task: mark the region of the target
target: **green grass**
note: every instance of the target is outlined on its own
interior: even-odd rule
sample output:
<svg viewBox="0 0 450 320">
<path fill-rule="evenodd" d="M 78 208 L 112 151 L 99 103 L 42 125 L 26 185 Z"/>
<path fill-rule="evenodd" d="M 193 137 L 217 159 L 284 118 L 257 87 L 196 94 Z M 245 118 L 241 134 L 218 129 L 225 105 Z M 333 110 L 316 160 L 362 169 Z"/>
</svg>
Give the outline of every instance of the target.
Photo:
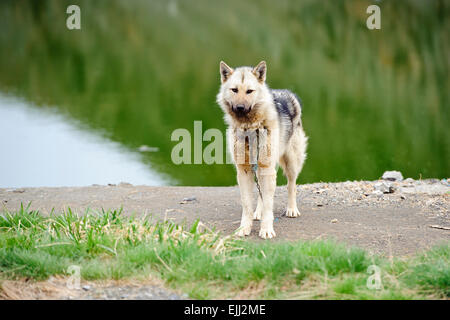
<svg viewBox="0 0 450 320">
<path fill-rule="evenodd" d="M 327 241 L 274 242 L 270 241 L 252 242 L 239 239 L 233 235 L 225 236 L 208 228 L 198 221 L 188 228 L 168 221 L 152 221 L 151 217 L 126 217 L 120 211 L 87 212 L 80 216 L 69 209 L 65 212 L 45 216 L 24 206 L 15 212 L 4 212 L 0 217 L 0 278 L 5 279 L 24 279 L 44 280 L 53 275 L 66 275 L 70 265 L 80 265 L 82 278 L 86 280 L 107 279 L 143 279 L 156 276 L 164 281 L 167 286 L 186 292 L 191 298 L 204 299 L 237 297 L 275 299 L 281 298 L 376 299 L 450 298 L 450 246 L 446 244 L 410 259 L 400 259 L 390 262 L 381 257 L 372 255 L 361 249 Z M 371 264 L 381 268 L 382 289 L 378 290 L 367 289 L 368 268 Z"/>
</svg>

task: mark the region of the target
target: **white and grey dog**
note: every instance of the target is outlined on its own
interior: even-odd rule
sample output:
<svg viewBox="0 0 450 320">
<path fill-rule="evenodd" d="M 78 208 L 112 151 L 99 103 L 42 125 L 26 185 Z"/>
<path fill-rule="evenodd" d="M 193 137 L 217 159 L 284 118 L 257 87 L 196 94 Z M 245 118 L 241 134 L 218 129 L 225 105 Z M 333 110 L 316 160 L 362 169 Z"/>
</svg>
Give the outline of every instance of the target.
<svg viewBox="0 0 450 320">
<path fill-rule="evenodd" d="M 301 114 L 301 103 L 297 96 L 288 90 L 271 90 L 266 83 L 267 64 L 263 60 L 255 67 L 240 67 L 233 69 L 223 62 L 220 63 L 221 86 L 217 101 L 225 113 L 225 120 L 228 125 L 227 133 L 228 145 L 237 170 L 237 178 L 241 194 L 242 210 L 242 217 L 238 235 L 243 236 L 250 235 L 253 219 L 261 220 L 260 237 L 265 238 L 272 238 L 276 235 L 273 228 L 273 202 L 276 185 L 276 175 L 277 163 L 281 166 L 287 178 L 288 198 L 286 213 L 287 217 L 296 217 L 300 216 L 296 201 L 296 180 L 302 168 L 306 156 L 307 138 L 302 127 Z M 256 179 L 259 194 L 256 210 L 253 212 L 253 192 Z"/>
</svg>

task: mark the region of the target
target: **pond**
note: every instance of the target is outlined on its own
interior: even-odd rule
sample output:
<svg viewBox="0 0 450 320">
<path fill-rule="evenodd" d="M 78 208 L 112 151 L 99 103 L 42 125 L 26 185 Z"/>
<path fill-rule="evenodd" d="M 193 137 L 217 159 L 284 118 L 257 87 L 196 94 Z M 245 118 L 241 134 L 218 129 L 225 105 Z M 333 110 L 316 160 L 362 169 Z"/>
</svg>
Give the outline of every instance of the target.
<svg viewBox="0 0 450 320">
<path fill-rule="evenodd" d="M 60 114 L 54 109 L 41 110 L 17 99 L 0 95 L 0 149 L 2 153 L 0 160 L 0 187 L 24 187 L 83 186 L 95 184 L 115 184 L 126 182 L 138 185 L 161 185 L 168 184 L 170 180 L 146 166 L 139 152 L 127 149 L 120 144 L 103 137 L 101 132 L 91 132 L 72 119 L 68 119 Z"/>
<path fill-rule="evenodd" d="M 193 3 L 178 1 L 1 1 L 0 6 L 0 50 L 1 134 L 0 187 L 89 185 L 125 182 L 152 185 L 236 185 L 235 171 L 232 164 L 208 163 L 175 164 L 170 155 L 177 142 L 171 136 L 179 128 L 190 132 L 192 149 L 196 144 L 195 123 L 201 123 L 199 148 L 203 150 L 210 142 L 203 136 L 209 128 L 225 133 L 223 115 L 215 100 L 220 85 L 219 63 L 222 59 L 232 66 L 252 65 L 266 59 L 268 66 L 267 81 L 272 88 L 287 88 L 297 93 L 303 101 L 303 123 L 309 139 L 308 158 L 297 183 L 378 179 L 385 170 L 400 170 L 406 178 L 448 177 L 450 173 L 450 137 L 447 126 L 450 121 L 449 68 L 450 32 L 439 1 L 398 3 L 390 1 L 382 4 L 382 30 L 366 29 L 366 9 L 361 1 L 334 2 L 261 0 L 252 5 L 241 1 L 198 0 Z M 68 30 L 66 8 L 71 3 L 81 7 L 81 30 Z M 286 182 L 279 170 L 278 184 Z"/>
</svg>

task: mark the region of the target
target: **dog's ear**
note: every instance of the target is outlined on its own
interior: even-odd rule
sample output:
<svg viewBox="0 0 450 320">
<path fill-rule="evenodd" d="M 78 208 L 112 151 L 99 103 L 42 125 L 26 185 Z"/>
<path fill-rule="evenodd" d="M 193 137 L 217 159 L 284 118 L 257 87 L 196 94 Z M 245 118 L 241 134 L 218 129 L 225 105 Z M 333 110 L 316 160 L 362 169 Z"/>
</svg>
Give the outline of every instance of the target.
<svg viewBox="0 0 450 320">
<path fill-rule="evenodd" d="M 229 77 L 233 72 L 234 70 L 225 63 L 226 62 L 221 61 L 220 64 L 220 68 L 221 82 L 224 83 Z"/>
<path fill-rule="evenodd" d="M 260 83 L 261 82 L 267 81 L 266 80 L 267 66 L 265 61 L 261 61 L 257 66 L 253 68 L 253 73 Z"/>
<path fill-rule="evenodd" d="M 265 61 L 261 61 L 252 71 L 255 76 L 258 80 L 259 81 L 263 83 L 266 79 L 266 74 L 267 68 L 266 63 Z"/>
</svg>

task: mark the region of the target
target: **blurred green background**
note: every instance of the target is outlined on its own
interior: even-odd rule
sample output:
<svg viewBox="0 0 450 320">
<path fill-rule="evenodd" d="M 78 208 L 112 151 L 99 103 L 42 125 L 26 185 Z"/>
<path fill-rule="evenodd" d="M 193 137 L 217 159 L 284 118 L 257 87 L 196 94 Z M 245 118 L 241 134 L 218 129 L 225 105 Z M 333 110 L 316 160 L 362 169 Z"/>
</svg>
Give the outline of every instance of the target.
<svg viewBox="0 0 450 320">
<path fill-rule="evenodd" d="M 450 172 L 449 96 L 450 32 L 450 1 L 334 1 L 256 0 L 252 1 L 186 0 L 94 0 L 87 1 L 71 0 L 1 0 L 0 8 L 0 91 L 24 98 L 38 107 L 52 105 L 92 129 L 100 129 L 111 139 L 131 149 L 144 145 L 159 147 L 159 152 L 145 153 L 145 163 L 154 170 L 170 176 L 177 185 L 236 185 L 233 165 L 173 165 L 170 156 L 174 143 L 169 138 L 175 128 L 186 128 L 193 133 L 193 120 L 203 120 L 203 129 L 216 128 L 225 131 L 222 112 L 214 100 L 219 88 L 219 61 L 224 59 L 230 66 L 253 65 L 264 59 L 268 64 L 268 83 L 271 88 L 290 88 L 300 96 L 304 104 L 303 121 L 309 140 L 308 158 L 298 183 L 306 182 L 378 179 L 385 170 L 399 170 L 407 177 L 448 177 Z M 66 7 L 75 3 L 81 7 L 81 30 L 67 30 L 66 25 Z M 366 9 L 372 3 L 381 7 L 381 30 L 368 30 L 366 26 Z M 285 182 L 279 170 L 279 183 Z"/>
</svg>

